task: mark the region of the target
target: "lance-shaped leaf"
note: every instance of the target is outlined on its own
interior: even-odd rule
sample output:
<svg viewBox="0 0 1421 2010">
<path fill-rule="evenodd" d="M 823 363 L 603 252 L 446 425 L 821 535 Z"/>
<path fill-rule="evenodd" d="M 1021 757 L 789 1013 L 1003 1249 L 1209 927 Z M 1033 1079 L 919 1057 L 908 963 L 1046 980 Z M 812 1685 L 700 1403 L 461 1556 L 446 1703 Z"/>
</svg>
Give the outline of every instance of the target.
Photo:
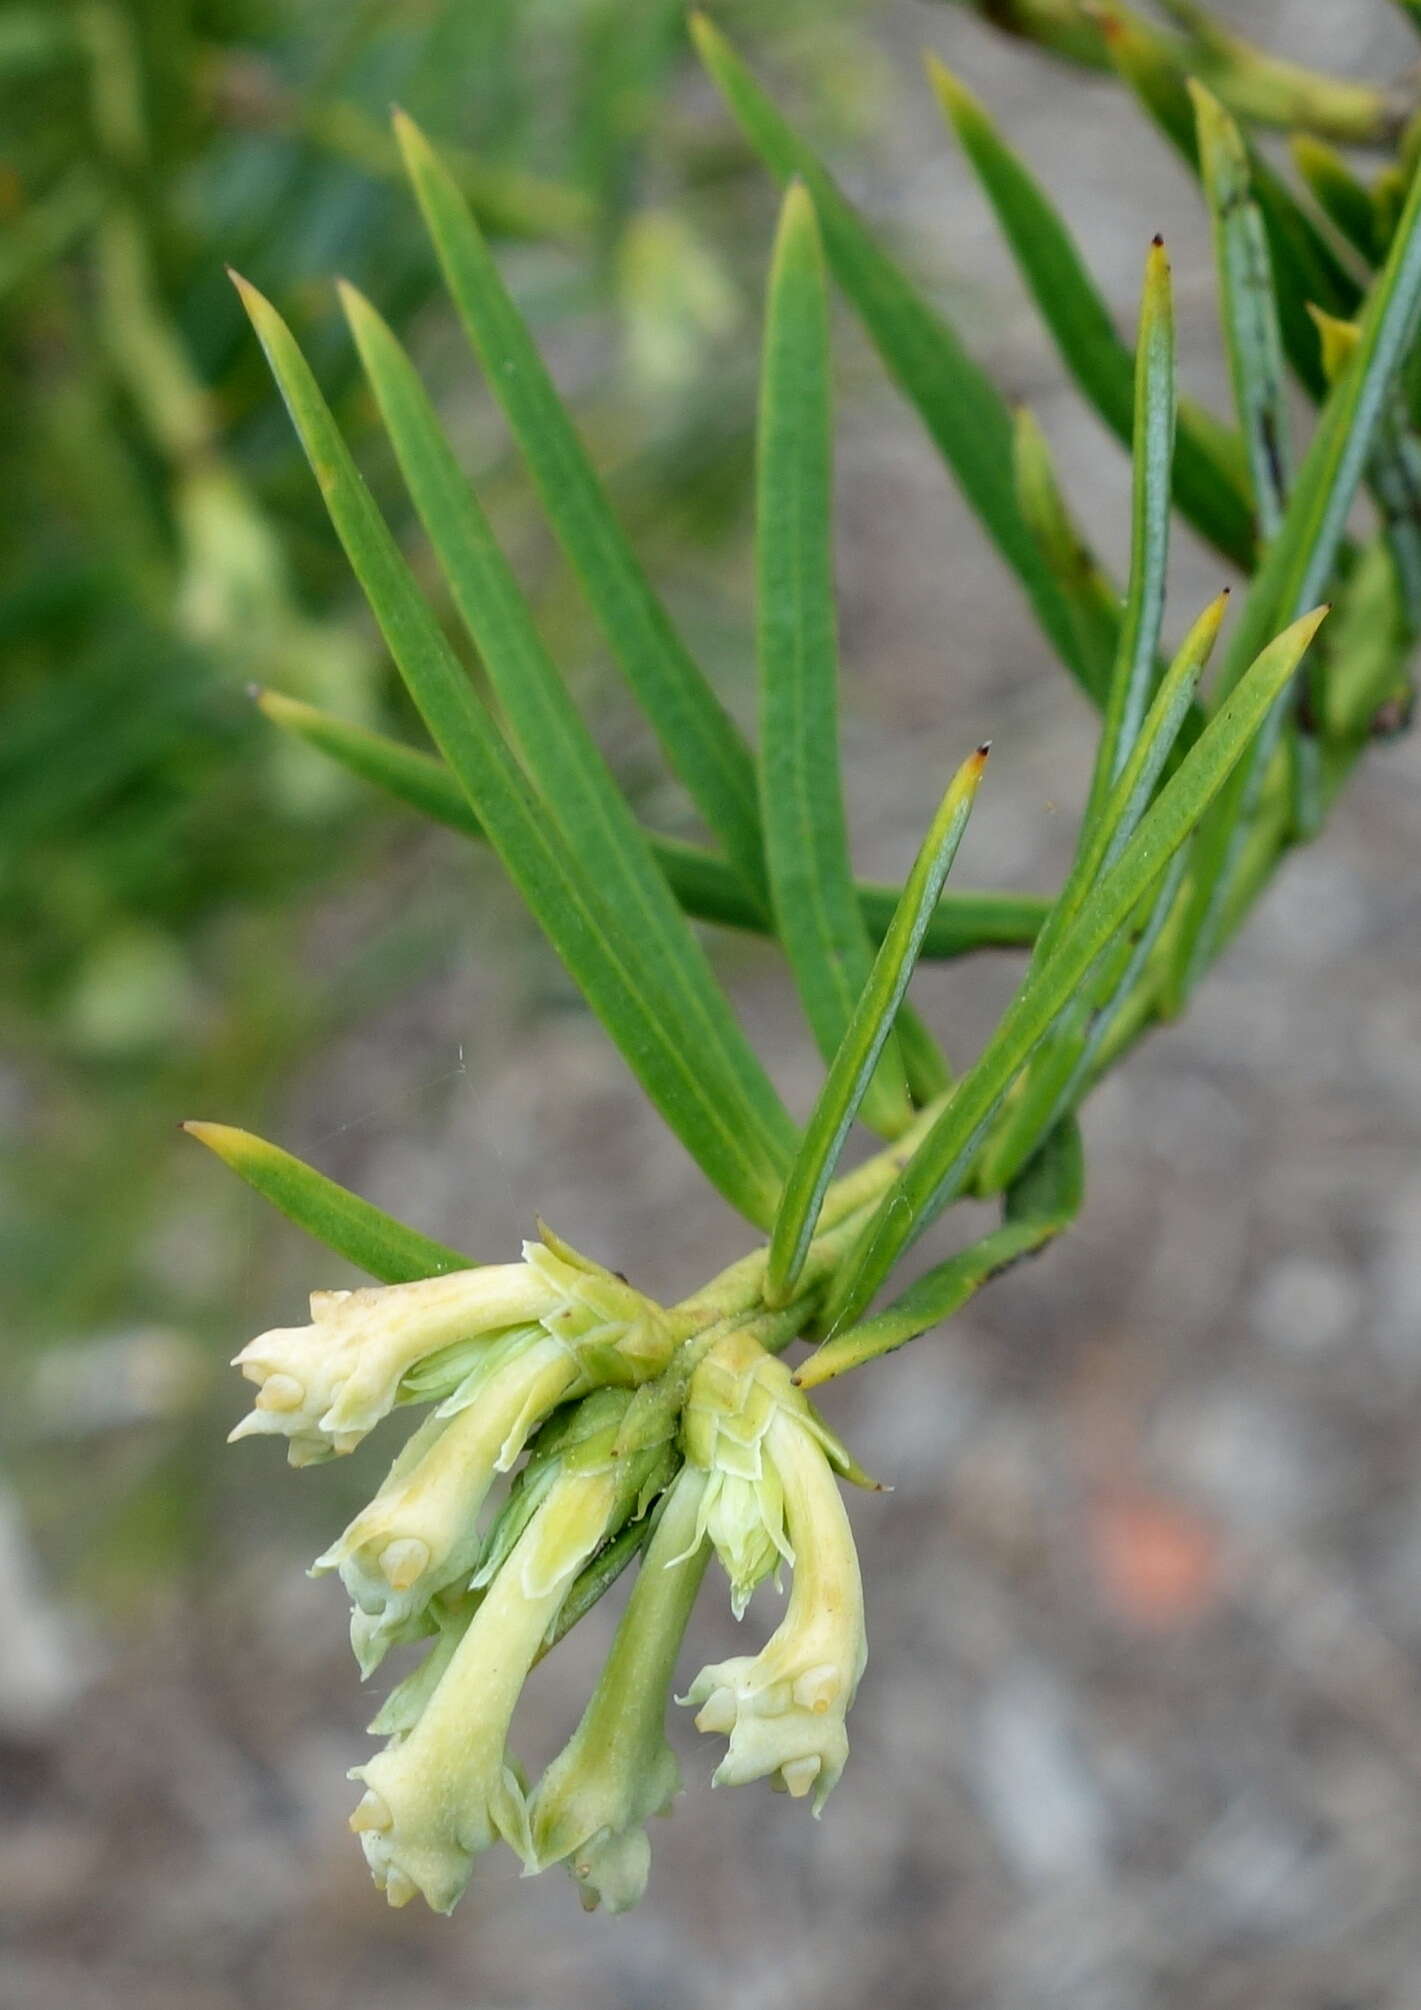
<svg viewBox="0 0 1421 2010">
<path fill-rule="evenodd" d="M 1284 519 L 1250 591 L 1220 680 L 1223 693 L 1233 687 L 1250 655 L 1274 626 L 1292 618 L 1330 588 L 1358 486 L 1374 453 L 1421 310 L 1421 178 L 1415 179 L 1385 266 L 1368 298 L 1353 359 L 1330 391 L 1297 476 Z M 1282 721 L 1281 712 L 1230 782 L 1196 840 L 1189 893 L 1173 943 L 1168 997 L 1174 1010 L 1188 994 L 1217 947 L 1231 870 L 1246 836 L 1246 813 L 1256 797 Z"/>
<path fill-rule="evenodd" d="M 256 695 L 261 710 L 279 728 L 328 755 L 351 772 L 423 816 L 480 842 L 486 835 L 472 806 L 447 766 L 436 757 L 281 693 L 263 691 Z M 1025 948 L 1033 942 L 1052 903 L 1045 896 L 966 890 L 945 892 L 929 922 L 919 960 L 949 960 L 984 948 Z M 647 830 L 646 838 L 681 907 L 700 920 L 764 935 L 771 923 L 727 861 L 702 847 Z M 856 894 L 872 943 L 880 943 L 892 919 L 902 889 L 874 882 L 856 881 Z"/>
<path fill-rule="evenodd" d="M 1152 692 L 1163 616 L 1170 527 L 1170 476 L 1176 429 L 1175 346 L 1170 269 L 1161 238 L 1154 239 L 1147 261 L 1139 325 L 1135 371 L 1131 566 L 1116 661 L 1113 671 L 1085 819 L 1088 828 L 1098 817 L 1135 746 Z"/>
<path fill-rule="evenodd" d="M 801 1388 L 812 1388 L 893 1351 L 951 1317 L 988 1281 L 1038 1250 L 1069 1226 L 1079 1212 L 1084 1186 L 1083 1153 L 1078 1125 L 1069 1117 L 1060 1123 L 1006 1194 L 1002 1225 L 927 1273 L 881 1313 L 829 1338 L 796 1370 L 793 1379 Z"/>
<path fill-rule="evenodd" d="M 760 1146 L 771 1158 L 792 1144 L 793 1125 L 737 1022 L 704 953 L 666 883 L 635 817 L 544 647 L 520 588 L 446 439 L 414 367 L 387 325 L 368 302 L 347 286 L 341 296 L 357 347 L 411 496 L 435 550 L 457 611 L 480 653 L 517 750 L 549 814 L 635 945 L 643 971 L 658 983 L 712 1079 L 730 1085 L 756 1121 Z"/>
<path fill-rule="evenodd" d="M 1255 146 L 1248 145 L 1252 194 L 1261 212 L 1269 242 L 1283 343 L 1290 363 L 1310 395 L 1321 398 L 1326 388 L 1321 370 L 1317 336 L 1307 310 L 1310 301 L 1342 316 L 1355 312 L 1361 289 L 1333 250 L 1331 244 Z M 1168 140 L 1197 175 L 1200 165 L 1196 120 L 1188 86 L 1190 71 L 1117 0 L 1099 0 L 1101 27 L 1112 62 Z M 1215 77 L 1210 86 L 1228 102 Z"/>
<path fill-rule="evenodd" d="M 1088 669 L 1091 689 L 1106 692 L 1119 644 L 1122 596 L 1094 552 L 1065 500 L 1046 439 L 1030 409 L 1023 406 L 1015 414 L 1013 461 L 1017 497 L 1021 512 L 1063 594 L 1074 630 L 1080 659 Z"/>
<path fill-rule="evenodd" d="M 1368 471 L 1370 485 L 1379 509 L 1395 569 L 1403 616 L 1413 639 L 1421 630 L 1421 445 L 1408 426 L 1401 388 L 1396 386 L 1381 417 Z M 1329 382 L 1336 382 L 1351 364 L 1361 337 L 1356 322 L 1343 322 L 1314 309 L 1322 341 L 1323 363 Z"/>
<path fill-rule="evenodd" d="M 1248 152 L 1238 127 L 1210 92 L 1190 81 L 1197 122 L 1200 173 L 1211 216 L 1221 315 L 1235 406 L 1247 456 L 1262 538 L 1268 544 L 1280 526 L 1292 472 L 1281 336 L 1269 243 L 1261 211 L 1253 197 Z"/>
<path fill-rule="evenodd" d="M 1383 539 L 1365 546 L 1339 595 L 1336 611 L 1325 638 L 1327 665 L 1320 722 L 1325 740 L 1339 748 L 1355 748 L 1372 737 L 1386 735 L 1404 728 L 1414 707 L 1411 670 L 1411 638 L 1401 604 L 1393 559 Z"/>
<path fill-rule="evenodd" d="M 1110 951 L 1080 998 L 1037 1049 L 982 1150 L 974 1172 L 974 1185 L 983 1194 L 995 1193 L 1012 1180 L 1053 1124 L 1085 1085 L 1096 1053 L 1108 1035 L 1172 909 L 1185 860 L 1178 855 L 1133 943 L 1127 940 Z M 1180 739 L 1200 679 L 1216 641 L 1230 595 L 1227 587 L 1196 621 L 1162 680 L 1133 751 L 1097 816 L 1083 822 L 1073 868 L 1037 941 L 1032 967 L 1045 963 L 1080 911 L 1090 891 L 1118 859 L 1135 830 Z"/>
<path fill-rule="evenodd" d="M 224 1124 L 193 1120 L 182 1127 L 211 1150 L 243 1180 L 311 1236 L 384 1283 L 401 1283 L 475 1267 L 473 1259 L 410 1228 L 282 1149 L 244 1130 Z"/>
<path fill-rule="evenodd" d="M 986 1198 L 1009 1187 L 1057 1123 L 1078 1104 L 1095 1079 L 1100 1056 L 1110 1047 L 1127 1021 L 1142 1027 L 1150 1015 L 1148 961 L 1172 913 L 1188 857 L 1181 847 L 1157 887 L 1090 974 L 1081 999 L 1063 1013 L 1013 1087 L 972 1168 L 972 1189 Z"/>
<path fill-rule="evenodd" d="M 626 932 L 534 794 L 422 597 L 352 460 L 304 358 L 280 316 L 255 290 L 242 283 L 243 297 L 322 491 L 329 514 L 393 658 L 423 718 L 506 868 L 541 926 L 664 1119 L 721 1192 L 754 1222 L 768 1223 L 789 1156 L 771 1156 L 760 1146 L 757 1116 L 723 1078 L 713 1082 L 662 987 L 644 967 Z"/>
<path fill-rule="evenodd" d="M 990 750 L 984 745 L 968 758 L 952 779 L 907 879 L 901 899 L 822 1088 L 788 1178 L 773 1227 L 766 1276 L 766 1299 L 771 1304 L 784 1304 L 793 1294 L 840 1154 L 906 992 L 926 930 L 961 840 Z"/>
<path fill-rule="evenodd" d="M 1199 616 L 1165 674 L 1124 768 L 1106 793 L 1098 814 L 1083 821 L 1075 864 L 1037 941 L 1033 962 L 1042 965 L 1078 915 L 1091 889 L 1112 868 L 1139 825 L 1179 736 L 1220 629 L 1230 599 L 1227 587 Z"/>
<path fill-rule="evenodd" d="M 998 551 L 1023 585 L 1039 623 L 1068 667 L 1089 691 L 1088 676 L 1062 596 L 1020 514 L 1010 470 L 1011 413 L 990 378 L 970 356 L 951 325 L 933 308 L 884 252 L 814 153 L 782 116 L 717 29 L 702 15 L 692 15 L 691 32 L 703 62 L 753 147 L 783 182 L 800 177 L 812 195 L 834 278 L 853 303 L 885 365 L 915 408 Z"/>
<path fill-rule="evenodd" d="M 1113 869 L 1097 884 L 1068 933 L 1046 963 L 1028 975 L 973 1068 L 958 1083 L 950 1101 L 874 1213 L 844 1265 L 829 1308 L 831 1334 L 850 1325 L 867 1306 L 905 1247 L 959 1190 L 986 1129 L 1022 1066 L 1079 990 L 1101 953 L 1140 905 L 1247 750 L 1269 710 L 1295 672 L 1327 610 L 1319 609 L 1294 624 L 1265 650 L 1214 717 L 1158 797 Z"/>
<path fill-rule="evenodd" d="M 483 227 L 492 235 L 519 239 L 586 241 L 596 228 L 600 211 L 586 189 L 548 180 L 506 163 L 486 160 L 471 150 L 445 143 L 440 154 Z M 323 150 L 352 163 L 372 177 L 398 180 L 403 167 L 387 122 L 370 114 L 349 99 L 304 94 L 292 107 L 307 137 Z"/>
<path fill-rule="evenodd" d="M 650 719 L 671 763 L 756 897 L 766 893 L 753 761 L 743 736 L 691 657 L 639 565 L 526 326 L 519 315 L 458 187 L 411 120 L 397 113 L 396 134 L 423 215 L 459 316 L 532 475 L 550 525 L 573 566 L 617 661 Z"/>
<path fill-rule="evenodd" d="M 929 78 L 994 210 L 1020 270 L 1075 381 L 1104 422 L 1127 444 L 1133 437 L 1135 358 L 1117 333 L 1109 311 L 1063 219 L 1044 190 L 1006 143 L 979 101 L 935 58 L 928 58 Z M 1212 432 L 1196 422 L 1190 406 L 1181 404 L 1173 476 L 1174 499 L 1182 514 L 1227 558 L 1247 571 L 1254 563 L 1254 525 L 1249 499 L 1241 482 L 1236 454 L 1227 459 L 1217 452 Z"/>
<path fill-rule="evenodd" d="M 760 696 L 760 787 L 776 933 L 784 943 L 811 1029 L 825 1058 L 833 1057 L 868 973 L 871 949 L 854 893 L 840 782 L 837 656 L 831 518 L 832 459 L 826 286 L 812 204 L 802 185 L 793 185 L 786 198 L 772 265 L 767 307 L 757 439 L 757 631 Z M 895 1135 L 911 1117 L 897 1042 L 889 1035 L 865 1100 L 865 1119 L 875 1128 Z"/>
</svg>

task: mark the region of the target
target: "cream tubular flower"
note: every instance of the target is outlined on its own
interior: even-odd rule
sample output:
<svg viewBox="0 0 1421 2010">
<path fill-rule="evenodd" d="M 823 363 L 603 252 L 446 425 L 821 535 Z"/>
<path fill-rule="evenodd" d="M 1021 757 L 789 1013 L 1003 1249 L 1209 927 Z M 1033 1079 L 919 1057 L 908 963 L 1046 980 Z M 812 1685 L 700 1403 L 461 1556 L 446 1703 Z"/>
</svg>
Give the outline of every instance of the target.
<svg viewBox="0 0 1421 2010">
<path fill-rule="evenodd" d="M 483 1364 L 467 1381 L 477 1386 L 451 1417 L 437 1411 L 411 1436 L 373 1500 L 313 1566 L 313 1574 L 337 1568 L 353 1603 L 351 1638 L 362 1675 L 369 1676 L 393 1643 L 410 1635 L 434 1595 L 469 1578 L 478 1563 L 482 1541 L 478 1515 L 497 1476 L 517 1462 L 531 1432 L 559 1403 L 586 1384 L 575 1353 L 539 1328 L 518 1330 L 493 1343 Z"/>
<path fill-rule="evenodd" d="M 249 1343 L 233 1361 L 259 1387 L 254 1407 L 230 1436 L 270 1434 L 288 1437 L 290 1462 L 297 1466 L 353 1450 L 404 1394 L 456 1402 L 460 1385 L 476 1370 L 489 1338 L 522 1327 L 538 1327 L 576 1352 L 590 1379 L 633 1383 L 659 1371 L 670 1352 L 671 1332 L 662 1308 L 548 1234 L 543 1242 L 524 1244 L 524 1262 L 462 1271 L 409 1283 L 311 1295 L 311 1325 L 270 1331 Z"/>
<path fill-rule="evenodd" d="M 707 1482 L 703 1473 L 687 1465 L 670 1488 L 597 1688 L 572 1739 L 546 1771 L 533 1794 L 530 1813 L 533 1847 L 539 1868 L 566 1859 L 588 1911 L 603 1903 L 614 1914 L 630 1909 L 644 1894 L 651 1860 L 646 1824 L 651 1816 L 667 1812 L 680 1786 L 679 1765 L 665 1737 L 664 1720 L 677 1655 L 709 1554 L 698 1533 L 699 1510 Z"/>
<path fill-rule="evenodd" d="M 702 1731 L 729 1735 L 729 1748 L 714 1776 L 714 1784 L 741 1784 L 766 1776 L 798 1798 L 813 1791 L 816 1815 L 841 1774 L 848 1752 L 845 1719 L 867 1659 L 860 1572 L 848 1519 L 825 1445 L 826 1435 L 780 1364 L 766 1357 L 761 1382 L 784 1378 L 784 1390 L 761 1437 L 761 1457 L 778 1478 L 794 1560 L 791 1594 L 783 1621 L 758 1655 L 737 1657 L 703 1669 L 684 1701 L 700 1706 L 695 1724 Z"/>
<path fill-rule="evenodd" d="M 476 1855 L 503 1837 L 528 1864 L 534 1860 L 524 1793 L 505 1746 L 514 1706 L 541 1642 L 579 1570 L 600 1544 L 625 1487 L 608 1435 L 601 1459 L 586 1458 L 559 1474 L 477 1607 L 432 1692 L 408 1730 L 351 1775 L 367 1788 L 351 1819 L 376 1882 L 396 1907 L 420 1893 L 435 1911 L 450 1912 L 465 1887 Z"/>
</svg>

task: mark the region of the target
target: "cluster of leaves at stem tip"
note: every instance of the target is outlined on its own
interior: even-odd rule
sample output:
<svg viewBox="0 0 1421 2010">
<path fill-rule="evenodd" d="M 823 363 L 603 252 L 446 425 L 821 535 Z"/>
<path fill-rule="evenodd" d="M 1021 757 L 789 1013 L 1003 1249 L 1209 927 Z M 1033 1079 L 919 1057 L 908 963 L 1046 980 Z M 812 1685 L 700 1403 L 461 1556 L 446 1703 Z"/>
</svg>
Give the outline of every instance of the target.
<svg viewBox="0 0 1421 2010">
<path fill-rule="evenodd" d="M 352 1644 L 367 1675 L 396 1643 L 425 1642 L 425 1659 L 384 1699 L 353 1825 L 389 1899 L 453 1906 L 479 1850 L 502 1838 L 534 1869 L 565 1862 L 589 1903 L 634 1904 L 648 1877 L 647 1822 L 678 1790 L 664 1724 L 681 1636 L 713 1549 L 739 1615 L 764 1576 L 793 1573 L 785 1615 L 759 1651 L 703 1670 L 687 1692 L 703 1732 L 728 1738 L 717 1781 L 770 1780 L 821 1807 L 847 1757 L 846 1713 L 865 1663 L 862 1585 L 836 1476 L 865 1481 L 806 1393 L 940 1325 L 992 1276 L 1063 1231 L 1082 1200 L 1078 1106 L 1148 1027 L 1178 1012 L 1290 847 L 1313 836 L 1362 750 L 1409 712 L 1408 663 L 1421 621 L 1420 191 L 1412 135 L 1390 94 L 1320 77 L 1246 47 L 1178 0 L 1167 33 L 1116 4 L 993 0 L 993 19 L 1067 57 L 1113 69 L 1197 180 L 1211 220 L 1233 412 L 1223 417 L 1178 396 L 1168 255 L 1149 244 L 1134 344 L 1119 333 L 1060 212 L 980 103 L 934 58 L 928 80 L 1075 383 L 1133 455 L 1133 513 L 1123 586 L 1085 539 L 1032 414 L 1011 410 L 951 325 L 842 194 L 818 156 L 710 22 L 692 24 L 700 58 L 751 146 L 786 189 L 766 287 L 756 468 L 758 731 L 752 746 L 705 677 L 638 561 L 454 179 L 409 120 L 394 122 L 413 193 L 458 317 L 594 619 L 713 842 L 699 848 L 642 827 L 575 706 L 411 362 L 372 302 L 341 289 L 353 341 L 456 617 L 487 680 L 478 685 L 385 525 L 288 326 L 252 285 L 237 282 L 351 565 L 432 745 L 404 746 L 270 691 L 260 701 L 272 721 L 395 799 L 494 851 L 649 1099 L 713 1186 L 763 1238 L 733 1267 L 666 1307 L 541 1228 L 519 1262 L 486 1266 L 401 1224 L 265 1141 L 214 1123 L 190 1129 L 277 1206 L 377 1284 L 312 1296 L 310 1325 L 260 1335 L 237 1358 L 259 1393 L 237 1433 L 284 1436 L 298 1465 L 349 1451 L 394 1408 L 429 1406 L 371 1504 L 319 1560 L 353 1595 Z M 853 877 L 841 789 L 831 514 L 830 291 L 843 295 L 930 437 L 1100 728 L 1079 829 L 1052 901 L 944 887 L 986 770 L 987 747 L 960 747 L 919 853 L 897 889 Z M 693 919 L 776 939 L 826 1067 L 808 1122 L 796 1125 L 741 1028 Z M 634 1561 L 638 1571 L 605 1669 L 567 1748 L 531 1785 L 507 1745 L 523 1676 Z M 981 1053 L 958 1070 L 906 997 L 916 963 L 991 948 L 1022 951 L 1021 982 Z M 1165 572 L 1176 513 L 1243 579 L 1215 677 L 1203 673 L 1225 627 L 1228 587 L 1168 645 Z M 996 1198 L 1000 1224 L 878 1306 L 898 1259 L 956 1197 Z M 1294 128 L 1298 184 L 1264 161 L 1250 128 L 1269 119 Z M 882 1138 L 878 1154 L 839 1176 L 839 1156 L 856 1121 Z M 1289 374 L 1318 407 L 1305 440 L 1291 440 Z M 1379 173 L 1348 166 L 1335 140 L 1390 148 Z M 779 1355 L 801 1339 L 817 1343 L 792 1372 Z M 1359 490 L 1375 499 L 1366 532 L 1354 529 Z"/>
</svg>

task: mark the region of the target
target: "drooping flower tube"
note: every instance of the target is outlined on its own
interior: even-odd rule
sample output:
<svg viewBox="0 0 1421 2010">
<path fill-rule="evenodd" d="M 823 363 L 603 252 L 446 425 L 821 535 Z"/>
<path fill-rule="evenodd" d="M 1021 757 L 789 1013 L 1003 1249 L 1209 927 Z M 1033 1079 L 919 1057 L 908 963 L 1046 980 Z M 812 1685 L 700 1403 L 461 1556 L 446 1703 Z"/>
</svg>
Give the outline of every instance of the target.
<svg viewBox="0 0 1421 2010">
<path fill-rule="evenodd" d="M 260 1434 L 285 1435 L 293 1466 L 352 1451 L 402 1397 L 450 1398 L 475 1368 L 489 1340 L 520 1328 L 541 1328 L 549 1337 L 576 1345 L 582 1364 L 593 1380 L 634 1381 L 659 1371 L 669 1351 L 670 1335 L 660 1307 L 546 1232 L 543 1241 L 524 1243 L 523 1262 L 468 1270 L 401 1284 L 311 1294 L 312 1323 L 302 1328 L 272 1330 L 251 1341 L 233 1360 L 259 1387 L 253 1409 L 231 1433 L 233 1439 Z"/>
<path fill-rule="evenodd" d="M 436 1681 L 407 1683 L 398 1707 L 389 1713 L 396 1733 L 385 1749 L 350 1774 L 367 1788 L 351 1819 L 376 1880 L 394 1906 L 421 1893 L 433 1910 L 449 1912 L 466 1886 L 476 1855 L 502 1837 L 531 1869 L 536 1863 L 524 1789 L 506 1748 L 511 1718 L 525 1679 L 578 1574 L 611 1532 L 666 1482 L 673 1417 L 663 1426 L 661 1444 L 626 1442 L 625 1419 L 634 1399 L 624 1392 L 604 1388 L 582 1405 L 598 1428 L 575 1435 L 532 1469 L 532 1482 L 509 1503 L 506 1541 L 491 1541 L 494 1565 L 468 1623 L 456 1614 L 434 1649 Z"/>
<path fill-rule="evenodd" d="M 729 1736 L 729 1747 L 714 1776 L 714 1784 L 740 1784 L 767 1776 L 797 1798 L 813 1792 L 816 1815 L 842 1773 L 848 1750 L 845 1719 L 867 1659 L 861 1580 L 853 1539 L 834 1468 L 848 1460 L 779 1363 L 740 1333 L 719 1344 L 696 1371 L 686 1413 L 740 1396 L 754 1442 L 756 1502 L 764 1498 L 762 1481 L 773 1475 L 772 1501 L 783 1506 L 784 1531 L 793 1556 L 792 1585 L 785 1617 L 758 1655 L 732 1658 L 701 1670 L 684 1701 L 698 1706 L 698 1729 Z M 736 1527 L 723 1550 L 715 1516 L 702 1517 L 730 1573 L 749 1549 L 743 1530 Z M 744 1443 L 728 1419 L 716 1432 L 716 1445 Z"/>
<path fill-rule="evenodd" d="M 665 1735 L 665 1718 L 677 1655 L 710 1551 L 696 1530 L 707 1476 L 693 1466 L 685 1466 L 669 1489 L 599 1682 L 574 1735 L 540 1779 L 531 1801 L 531 1835 L 538 1868 L 566 1860 L 588 1911 L 603 1903 L 612 1914 L 631 1909 L 644 1894 L 651 1860 L 646 1825 L 651 1816 L 667 1812 L 680 1786 L 680 1768 Z"/>
<path fill-rule="evenodd" d="M 653 1346 L 651 1320 L 646 1318 L 638 1354 L 627 1360 L 609 1361 L 611 1344 L 602 1321 L 589 1341 L 565 1320 L 556 1334 L 542 1325 L 514 1330 L 490 1343 L 454 1392 L 408 1441 L 376 1495 L 313 1567 L 316 1572 L 337 1568 L 352 1600 L 351 1642 L 363 1674 L 369 1675 L 392 1644 L 427 1629 L 422 1618 L 431 1599 L 445 1589 L 467 1583 L 481 1556 L 480 1511 L 497 1477 L 513 1468 L 534 1430 L 560 1404 L 591 1390 L 597 1375 L 613 1370 L 625 1380 L 639 1380 L 665 1361 L 671 1344 L 664 1323 Z"/>
</svg>

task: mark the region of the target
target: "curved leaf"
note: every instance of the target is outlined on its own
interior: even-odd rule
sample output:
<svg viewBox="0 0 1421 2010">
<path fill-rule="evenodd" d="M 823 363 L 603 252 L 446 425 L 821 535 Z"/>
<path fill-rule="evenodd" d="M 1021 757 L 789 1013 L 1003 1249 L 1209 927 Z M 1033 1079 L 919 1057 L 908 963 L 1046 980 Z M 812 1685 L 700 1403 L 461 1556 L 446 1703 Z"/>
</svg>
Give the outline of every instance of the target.
<svg viewBox="0 0 1421 2010">
<path fill-rule="evenodd" d="M 991 379 L 969 355 L 951 325 L 933 309 L 880 247 L 812 150 L 788 124 L 719 31 L 702 14 L 691 15 L 691 32 L 704 65 L 752 144 L 782 182 L 801 177 L 813 197 L 829 262 L 839 285 L 851 299 L 886 366 L 917 411 L 998 551 L 1023 585 L 1039 623 L 1068 668 L 1089 691 L 1088 671 L 1080 659 L 1071 618 L 1054 580 L 1020 514 L 1011 475 L 1012 415 Z"/>
<path fill-rule="evenodd" d="M 644 970 L 624 930 L 534 794 L 421 596 L 349 454 L 305 360 L 280 316 L 252 287 L 238 284 L 323 494 L 332 521 L 397 666 L 424 720 L 514 882 L 596 1013 L 668 1124 L 723 1195 L 759 1225 L 768 1225 L 789 1155 L 769 1155 L 759 1144 L 753 1113 L 724 1099 L 706 1080 L 700 1057 L 660 985 Z"/>
<path fill-rule="evenodd" d="M 754 1117 L 761 1148 L 771 1157 L 793 1146 L 794 1126 L 742 1031 L 695 936 L 662 876 L 643 833 L 541 641 L 521 590 L 456 459 L 409 358 L 374 308 L 348 286 L 341 295 L 365 370 L 412 498 L 435 550 L 461 619 L 478 648 L 523 764 L 566 842 L 635 943 L 642 969 L 658 983 L 699 1056 L 708 1087 Z"/>
<path fill-rule="evenodd" d="M 1009 147 L 979 101 L 938 59 L 929 57 L 928 71 L 935 93 L 984 189 L 1025 280 L 1073 378 L 1101 418 L 1126 444 L 1132 442 L 1136 365 L 1061 216 L 1019 157 Z M 1256 559 L 1252 510 L 1236 468 L 1216 452 L 1213 433 L 1196 424 L 1191 408 L 1181 405 L 1172 494 L 1181 513 L 1229 560 L 1247 572 Z"/>
<path fill-rule="evenodd" d="M 903 1002 L 926 930 L 961 841 L 990 750 L 984 744 L 962 765 L 950 784 L 909 875 L 897 909 L 831 1065 L 790 1172 L 774 1222 L 766 1276 L 766 1301 L 772 1305 L 787 1303 L 798 1280 L 838 1158 Z"/>
<path fill-rule="evenodd" d="M 247 1131 L 223 1124 L 192 1120 L 182 1128 L 206 1146 L 247 1183 L 307 1233 L 382 1282 L 399 1283 L 474 1267 L 474 1260 L 410 1228 L 275 1145 Z"/>
<path fill-rule="evenodd" d="M 574 568 L 612 649 L 674 767 L 756 898 L 767 894 L 753 761 L 741 733 L 683 644 L 632 551 L 536 347 L 505 288 L 495 263 L 456 184 L 412 121 L 397 112 L 396 133 L 414 190 L 461 321 L 530 470 L 551 526 Z"/>
<path fill-rule="evenodd" d="M 786 949 L 810 1026 L 825 1058 L 833 1058 L 868 974 L 872 951 L 854 892 L 840 781 L 837 656 L 831 520 L 832 455 L 826 283 L 811 200 L 797 183 L 786 196 L 769 284 L 758 425 L 756 543 L 761 805 L 776 931 Z M 898 1047 L 890 1032 L 863 1105 L 866 1122 L 892 1136 L 912 1117 Z"/>
</svg>

